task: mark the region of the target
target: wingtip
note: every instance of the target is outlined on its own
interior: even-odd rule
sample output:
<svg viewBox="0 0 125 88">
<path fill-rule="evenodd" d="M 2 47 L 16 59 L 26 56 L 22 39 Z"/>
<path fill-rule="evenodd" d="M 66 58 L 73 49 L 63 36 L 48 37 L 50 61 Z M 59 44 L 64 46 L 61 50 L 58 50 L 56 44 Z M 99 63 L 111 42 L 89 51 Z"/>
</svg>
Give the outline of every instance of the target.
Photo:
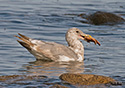
<svg viewBox="0 0 125 88">
<path fill-rule="evenodd" d="M 22 42 L 18 40 L 17 40 L 17 42 Z"/>
<path fill-rule="evenodd" d="M 13 36 L 18 38 L 20 36 L 14 35 Z M 17 34 L 20 35 L 20 33 Z"/>
<path fill-rule="evenodd" d="M 15 37 L 19 37 L 17 35 L 13 35 Z"/>
<path fill-rule="evenodd" d="M 30 38 L 20 33 L 18 33 L 18 35 L 27 40 L 31 39 Z"/>
<path fill-rule="evenodd" d="M 18 33 L 18 35 L 23 35 L 20 33 Z"/>
<path fill-rule="evenodd" d="M 17 40 L 18 43 L 21 43 L 22 41 Z"/>
</svg>

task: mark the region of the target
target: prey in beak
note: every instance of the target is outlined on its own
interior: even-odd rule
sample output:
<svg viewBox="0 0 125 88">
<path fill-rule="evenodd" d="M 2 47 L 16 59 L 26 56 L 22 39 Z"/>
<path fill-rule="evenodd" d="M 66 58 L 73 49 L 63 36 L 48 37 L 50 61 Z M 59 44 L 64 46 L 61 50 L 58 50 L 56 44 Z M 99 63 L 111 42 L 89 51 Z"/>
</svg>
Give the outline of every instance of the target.
<svg viewBox="0 0 125 88">
<path fill-rule="evenodd" d="M 80 36 L 84 39 L 82 40 L 84 40 L 88 42 L 88 43 L 93 42 L 94 42 L 96 46 L 97 43 L 100 47 L 101 44 L 94 38 L 90 35 L 86 34 Z"/>
</svg>

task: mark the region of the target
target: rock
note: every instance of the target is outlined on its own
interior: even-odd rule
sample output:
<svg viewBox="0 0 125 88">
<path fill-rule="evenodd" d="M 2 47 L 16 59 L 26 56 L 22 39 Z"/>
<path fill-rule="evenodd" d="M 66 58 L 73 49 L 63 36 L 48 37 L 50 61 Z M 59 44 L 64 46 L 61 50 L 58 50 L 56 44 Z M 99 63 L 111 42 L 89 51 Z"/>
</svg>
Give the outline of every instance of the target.
<svg viewBox="0 0 125 88">
<path fill-rule="evenodd" d="M 4 82 L 5 81 L 11 80 L 18 81 L 31 80 L 37 80 L 47 78 L 47 76 L 39 76 L 35 75 L 31 76 L 21 75 L 8 75 L 6 76 L 0 76 L 0 81 Z"/>
<path fill-rule="evenodd" d="M 106 12 L 98 11 L 93 14 L 86 16 L 88 15 L 83 14 L 77 15 L 79 16 L 86 19 L 88 22 L 86 22 L 92 24 L 97 25 L 101 25 L 106 24 L 113 25 L 119 23 L 125 22 L 125 19 L 124 19 L 121 17 L 112 13 Z M 83 23 L 86 23 L 84 20 Z M 82 22 L 82 21 L 81 20 L 81 22 Z"/>
<path fill-rule="evenodd" d="M 65 73 L 59 76 L 61 77 L 58 77 L 62 80 L 74 85 L 90 85 L 105 84 L 109 84 L 120 85 L 122 84 L 113 79 L 109 77 L 97 75 L 89 74 L 75 74 L 69 73 Z"/>
</svg>

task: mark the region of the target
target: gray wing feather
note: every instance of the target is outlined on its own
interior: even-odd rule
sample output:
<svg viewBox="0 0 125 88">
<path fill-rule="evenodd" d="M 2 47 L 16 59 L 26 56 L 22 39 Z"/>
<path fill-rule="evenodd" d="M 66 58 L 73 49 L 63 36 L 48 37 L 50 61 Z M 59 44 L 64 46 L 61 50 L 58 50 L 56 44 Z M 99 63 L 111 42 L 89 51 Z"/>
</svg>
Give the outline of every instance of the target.
<svg viewBox="0 0 125 88">
<path fill-rule="evenodd" d="M 37 48 L 39 52 L 40 53 L 47 57 L 47 58 L 51 58 L 53 60 L 58 60 L 60 55 L 63 55 L 68 57 L 71 58 L 77 59 L 77 56 L 74 51 L 73 51 L 69 48 L 66 46 L 59 44 L 53 42 L 52 44 L 52 42 L 48 43 L 48 42 L 44 44 L 38 46 Z"/>
</svg>

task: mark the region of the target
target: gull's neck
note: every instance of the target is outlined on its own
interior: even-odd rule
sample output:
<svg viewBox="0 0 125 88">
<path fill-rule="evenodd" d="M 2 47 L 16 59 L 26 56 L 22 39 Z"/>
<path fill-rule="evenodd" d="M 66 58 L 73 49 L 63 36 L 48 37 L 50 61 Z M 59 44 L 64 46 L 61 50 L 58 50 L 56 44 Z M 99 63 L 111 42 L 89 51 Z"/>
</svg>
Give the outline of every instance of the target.
<svg viewBox="0 0 125 88">
<path fill-rule="evenodd" d="M 78 58 L 77 61 L 83 61 L 84 59 L 84 47 L 81 41 L 74 36 L 75 37 L 71 36 L 67 36 L 66 39 L 67 42 L 70 49 L 72 49 L 76 54 Z"/>
</svg>

